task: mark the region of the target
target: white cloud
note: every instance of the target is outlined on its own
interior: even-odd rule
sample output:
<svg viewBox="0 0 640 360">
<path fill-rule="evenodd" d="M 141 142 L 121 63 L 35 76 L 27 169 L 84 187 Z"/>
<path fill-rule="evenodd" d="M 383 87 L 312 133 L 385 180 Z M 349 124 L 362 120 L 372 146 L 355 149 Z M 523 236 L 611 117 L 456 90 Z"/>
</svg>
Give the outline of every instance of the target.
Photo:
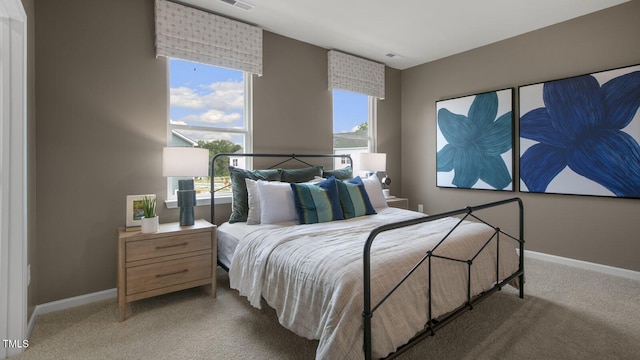
<svg viewBox="0 0 640 360">
<path fill-rule="evenodd" d="M 183 107 L 187 108 L 198 109 L 204 108 L 205 106 L 204 102 L 202 101 L 202 97 L 199 96 L 194 89 L 182 86 L 184 87 L 172 88 L 170 90 L 170 102 L 171 106 Z"/>
<path fill-rule="evenodd" d="M 200 89 L 183 86 L 170 89 L 170 105 L 180 107 L 195 109 L 216 109 L 222 111 L 228 111 L 236 109 L 243 109 L 244 105 L 244 82 L 226 81 L 224 82 L 217 82 L 207 85 L 203 85 Z"/>
<path fill-rule="evenodd" d="M 170 124 L 175 125 L 188 125 L 187 123 L 183 121 L 179 121 L 171 119 L 170 120 Z"/>
<path fill-rule="evenodd" d="M 185 125 L 190 122 L 197 122 L 213 124 L 226 124 L 235 122 L 241 118 L 241 114 L 236 112 L 230 113 L 226 113 L 222 111 L 214 109 L 213 109 L 201 114 L 192 114 L 184 117 L 177 121 L 172 123 L 177 123 L 179 122 Z"/>
<path fill-rule="evenodd" d="M 223 110 L 244 109 L 244 82 L 236 82 L 228 81 L 226 82 L 217 82 L 206 87 L 213 91 L 207 97 L 207 102 L 218 105 L 227 106 L 226 108 L 222 107 Z"/>
</svg>

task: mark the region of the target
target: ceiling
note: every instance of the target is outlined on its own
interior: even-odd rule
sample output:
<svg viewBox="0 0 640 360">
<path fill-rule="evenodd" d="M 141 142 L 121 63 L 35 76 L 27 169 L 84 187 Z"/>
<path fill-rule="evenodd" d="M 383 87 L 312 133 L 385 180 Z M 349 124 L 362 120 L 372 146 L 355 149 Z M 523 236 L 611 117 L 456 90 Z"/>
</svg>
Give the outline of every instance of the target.
<svg viewBox="0 0 640 360">
<path fill-rule="evenodd" d="M 580 16 L 623 3 L 629 0 L 403 0 L 240 0 L 237 5 L 227 4 L 237 0 L 180 0 L 180 2 L 221 15 L 255 25 L 267 31 L 325 48 L 334 49 L 383 63 L 392 68 L 404 69 L 462 52 Z M 253 6 L 253 10 L 247 11 L 237 7 L 248 3 Z M 398 56 L 389 58 L 389 52 Z"/>
</svg>

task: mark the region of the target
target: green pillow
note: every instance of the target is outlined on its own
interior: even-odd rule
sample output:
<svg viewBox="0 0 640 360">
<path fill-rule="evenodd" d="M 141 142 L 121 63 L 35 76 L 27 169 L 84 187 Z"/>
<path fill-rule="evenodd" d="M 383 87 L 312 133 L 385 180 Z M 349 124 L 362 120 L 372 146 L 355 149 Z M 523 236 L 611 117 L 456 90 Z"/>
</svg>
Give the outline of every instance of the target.
<svg viewBox="0 0 640 360">
<path fill-rule="evenodd" d="M 297 169 L 283 169 L 281 176 L 281 181 L 286 182 L 293 183 L 297 183 L 306 182 L 312 180 L 316 177 L 322 177 L 323 166 L 313 166 L 305 168 Z"/>
<path fill-rule="evenodd" d="M 364 185 L 359 177 L 357 177 L 349 181 L 345 181 L 337 180 L 340 201 L 343 211 L 345 219 L 348 219 L 361 216 L 376 214 L 376 212 L 371 203 Z"/>
<path fill-rule="evenodd" d="M 281 178 L 281 169 L 255 170 L 247 170 L 231 166 L 229 166 L 233 197 L 232 204 L 232 211 L 229 221 L 230 223 L 241 222 L 246 222 L 248 214 L 248 196 L 245 179 L 272 181 L 279 181 Z"/>
<path fill-rule="evenodd" d="M 300 224 L 308 224 L 326 222 L 344 219 L 343 213 L 339 198 L 337 184 L 335 178 L 331 177 L 315 184 L 303 184 L 291 183 L 296 210 Z"/>
<path fill-rule="evenodd" d="M 337 179 L 342 180 L 348 180 L 352 178 L 353 176 L 353 172 L 351 167 L 347 165 L 347 167 L 340 169 L 323 171 L 323 173 L 322 177 L 329 178 L 327 177 L 333 176 Z"/>
</svg>

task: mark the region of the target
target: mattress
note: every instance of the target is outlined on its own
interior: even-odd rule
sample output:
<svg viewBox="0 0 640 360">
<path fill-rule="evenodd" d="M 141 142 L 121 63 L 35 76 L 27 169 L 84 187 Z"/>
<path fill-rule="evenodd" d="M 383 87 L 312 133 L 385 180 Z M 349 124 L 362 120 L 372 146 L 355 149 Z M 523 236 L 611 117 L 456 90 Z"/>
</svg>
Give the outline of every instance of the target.
<svg viewBox="0 0 640 360">
<path fill-rule="evenodd" d="M 228 269 L 230 270 L 235 250 L 240 240 L 248 236 L 255 231 L 266 229 L 274 229 L 283 227 L 296 225 L 296 222 L 284 222 L 276 224 L 264 225 L 248 225 L 244 222 L 230 223 L 226 222 L 217 227 L 217 241 L 218 261 Z"/>
</svg>

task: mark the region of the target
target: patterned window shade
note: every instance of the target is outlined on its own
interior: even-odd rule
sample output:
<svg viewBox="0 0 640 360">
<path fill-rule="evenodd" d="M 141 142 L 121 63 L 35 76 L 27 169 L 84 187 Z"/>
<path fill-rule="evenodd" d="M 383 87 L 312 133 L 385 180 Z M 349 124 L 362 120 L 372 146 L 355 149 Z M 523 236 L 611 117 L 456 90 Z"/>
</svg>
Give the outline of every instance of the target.
<svg viewBox="0 0 640 360">
<path fill-rule="evenodd" d="M 228 68 L 262 75 L 262 30 L 256 27 L 203 11 L 164 0 L 156 0 L 155 5 L 156 40 L 156 56 L 163 56 Z"/>
<path fill-rule="evenodd" d="M 328 51 L 328 66 L 329 90 L 339 89 L 368 95 L 384 99 L 385 95 L 385 65 L 350 55 L 333 50 Z"/>
</svg>

